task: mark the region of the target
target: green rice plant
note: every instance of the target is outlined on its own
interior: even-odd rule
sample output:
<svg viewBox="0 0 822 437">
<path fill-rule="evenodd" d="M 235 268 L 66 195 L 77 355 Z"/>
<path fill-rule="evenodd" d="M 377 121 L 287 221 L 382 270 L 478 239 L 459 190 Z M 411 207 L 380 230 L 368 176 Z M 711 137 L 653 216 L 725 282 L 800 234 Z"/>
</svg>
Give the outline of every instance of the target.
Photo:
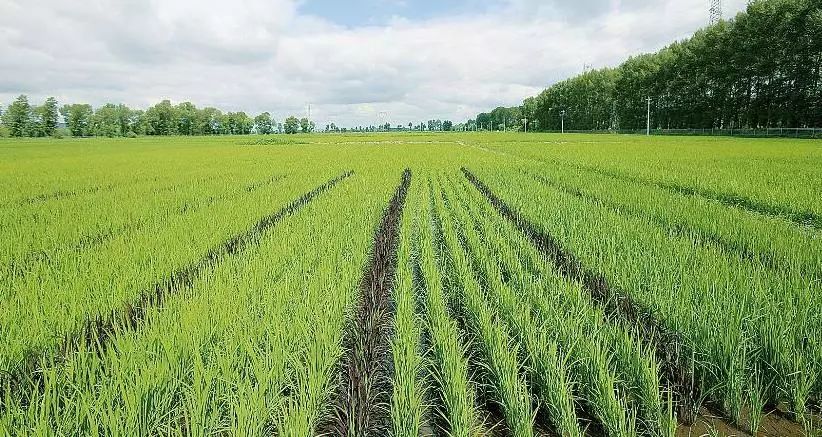
<svg viewBox="0 0 822 437">
<path fill-rule="evenodd" d="M 463 230 L 469 251 L 474 259 L 481 263 L 482 273 L 489 277 L 486 286 L 486 294 L 491 304 L 499 307 L 499 314 L 506 322 L 517 341 L 522 347 L 525 366 L 538 394 L 538 399 L 547 411 L 551 424 L 561 435 L 572 436 L 582 434 L 577 421 L 572 390 L 566 368 L 568 364 L 567 355 L 563 355 L 558 351 L 556 343 L 551 340 L 546 330 L 555 328 L 546 324 L 539 324 L 532 316 L 532 311 L 525 311 L 511 289 L 503 283 L 499 275 L 499 269 L 492 267 L 493 263 L 490 253 L 479 254 L 477 236 L 468 224 L 465 216 L 460 209 L 454 208 L 455 214 L 465 226 Z"/>
<path fill-rule="evenodd" d="M 583 320 L 591 325 L 602 327 L 582 334 L 586 337 L 567 341 L 569 349 L 576 348 L 579 343 L 582 347 L 597 348 L 607 352 L 614 361 L 614 365 L 603 368 L 605 373 L 612 372 L 619 377 L 613 381 L 613 387 L 619 387 L 633 397 L 632 403 L 638 404 L 647 427 L 657 435 L 671 435 L 671 428 L 675 427 L 675 418 L 664 413 L 659 386 L 659 368 L 649 349 L 642 351 L 631 337 L 619 325 L 603 324 L 603 316 L 593 309 L 592 304 L 577 297 L 576 314 L 572 319 Z M 509 237 L 517 234 L 510 224 L 490 210 L 477 191 L 459 184 L 465 208 L 462 218 L 464 222 L 473 221 L 482 235 L 488 240 L 485 253 L 475 244 L 475 257 L 484 260 L 499 259 L 504 267 L 514 275 L 514 281 L 526 296 L 533 293 L 538 301 L 545 298 L 543 293 L 532 289 L 533 281 L 528 279 L 527 267 L 521 262 L 526 259 L 542 278 L 556 275 L 545 268 L 544 263 L 521 237 Z M 510 297 L 499 301 L 504 304 L 507 299 L 511 314 L 522 313 L 523 305 L 530 306 L 531 302 L 518 303 L 514 301 L 514 294 L 504 282 L 499 266 L 484 261 L 486 276 L 496 285 L 495 289 L 502 290 Z M 627 432 L 633 427 L 631 419 L 621 415 L 600 417 L 604 420 L 611 420 L 611 431 L 617 433 Z M 598 408 L 603 413 L 612 413 L 625 408 L 618 406 L 622 401 L 615 397 L 598 395 L 599 401 L 610 409 Z M 479 234 L 466 225 L 466 232 L 470 235 L 468 241 L 480 240 Z M 559 326 L 572 325 L 571 320 L 558 321 Z M 561 328 L 547 324 L 546 328 L 555 332 Z M 598 346 L 584 338 L 596 338 Z M 607 384 L 607 378 L 600 378 L 600 385 Z M 497 217 L 493 221 L 479 217 Z M 513 247 L 512 242 L 520 243 L 518 248 Z M 567 295 L 566 301 L 573 295 Z"/>
<path fill-rule="evenodd" d="M 433 431 L 462 437 L 487 433 L 477 392 L 498 404 L 512 435 L 532 435 L 535 416 L 561 435 L 581 435 L 580 408 L 610 435 L 673 436 L 677 424 L 673 409 L 680 400 L 661 377 L 672 365 L 683 366 L 702 402 L 754 430 L 765 427 L 765 405 L 785 404 L 797 423 L 782 421 L 795 433 L 818 434 L 817 405 L 822 395 L 822 297 L 819 291 L 822 231 L 796 217 L 822 215 L 819 148 L 809 142 L 758 140 L 457 133 L 453 134 L 310 136 L 276 147 L 237 147 L 238 138 L 168 138 L 0 141 L 0 435 L 328 435 L 346 337 L 375 228 L 403 168 L 435 178 L 430 184 L 414 184 L 403 216 L 394 301 L 396 314 L 390 352 L 392 388 L 384 409 L 394 435 L 413 436 Z M 631 299 L 646 316 L 677 337 L 682 355 L 664 362 L 648 332 L 601 308 L 585 287 L 550 261 L 456 171 L 466 165 L 539 232 L 547 233 L 615 291 Z M 351 168 L 355 175 L 286 215 L 272 227 L 244 241 L 242 250 L 216 250 L 299 196 Z"/>
<path fill-rule="evenodd" d="M 626 180 L 666 187 L 671 190 L 723 199 L 728 203 L 752 207 L 775 214 L 784 214 L 793 219 L 813 214 L 818 218 L 822 213 L 822 202 L 817 194 L 822 191 L 818 163 L 822 156 L 817 145 L 812 141 L 793 140 L 777 141 L 773 140 L 705 137 L 645 137 L 612 135 L 540 135 L 526 139 L 489 135 L 475 137 L 471 140 L 492 152 L 502 152 L 512 156 L 534 159 L 576 169 L 593 171 Z"/>
<path fill-rule="evenodd" d="M 651 345 L 639 343 L 636 339 L 641 337 L 636 333 L 631 333 L 632 328 L 622 325 L 606 331 L 605 335 L 610 337 L 608 343 L 613 354 L 616 368 L 620 370 L 623 383 L 637 405 L 639 417 L 646 422 L 644 426 L 655 431 L 659 436 L 673 436 L 676 431 L 677 423 L 676 418 L 671 410 L 673 402 L 664 398 L 660 380 L 661 370 Z"/>
<path fill-rule="evenodd" d="M 216 203 L 226 202 L 277 183 L 286 175 L 273 173 L 275 171 L 268 160 L 240 160 L 244 168 L 232 168 L 219 161 L 209 161 L 185 171 L 174 171 L 169 167 L 181 165 L 178 160 L 172 159 L 167 164 L 146 166 L 143 174 L 136 175 L 118 168 L 119 173 L 93 172 L 98 185 L 92 189 L 74 186 L 76 182 L 58 190 L 76 194 L 69 197 L 39 200 L 45 195 L 31 195 L 12 203 L 12 207 L 0 210 L 0 273 L 0 277 L 4 282 L 15 281 L 35 269 L 35 264 L 57 265 L 68 263 L 79 253 L 96 249 L 123 234 L 134 233 L 145 227 L 152 227 L 178 215 L 188 214 Z"/>
<path fill-rule="evenodd" d="M 148 435 L 162 433 L 210 434 L 229 431 L 256 434 L 276 432 L 300 434 L 305 429 L 313 430 L 321 419 L 331 387 L 340 346 L 345 308 L 351 304 L 366 260 L 372 230 L 388 189 L 373 178 L 341 186 L 340 191 L 307 204 L 298 214 L 282 221 L 260 240 L 260 248 L 226 260 L 194 282 L 193 287 L 168 298 L 163 308 L 150 308 L 140 330 L 120 332 L 111 339 L 112 346 L 103 351 L 79 350 L 64 362 L 44 365 L 43 389 L 32 395 L 36 402 L 29 405 L 13 404 L 0 415 L 11 430 L 40 429 L 80 436 L 97 429 L 106 434 Z M 340 208 L 359 200 L 361 208 Z M 336 232 L 346 228 L 345 238 Z"/>
<path fill-rule="evenodd" d="M 415 284 L 413 278 L 417 254 L 413 253 L 414 243 L 419 237 L 420 216 L 419 209 L 424 206 L 422 184 L 412 184 L 403 214 L 398 252 L 398 263 L 396 283 L 393 292 L 396 313 L 394 327 L 394 336 L 391 346 L 394 368 L 393 391 L 391 401 L 391 412 L 392 434 L 398 437 L 416 437 L 420 435 L 422 422 L 426 413 L 425 404 L 426 388 L 423 379 L 424 364 L 421 348 L 422 333 L 421 331 L 422 321 L 416 314 Z"/>
<path fill-rule="evenodd" d="M 459 295 L 459 301 L 464 304 L 463 311 L 467 318 L 467 323 L 476 340 L 476 345 L 482 356 L 482 366 L 493 389 L 494 400 L 499 403 L 503 410 L 507 426 L 515 436 L 533 436 L 533 427 L 534 413 L 532 409 L 529 391 L 520 373 L 518 345 L 512 341 L 505 326 L 497 324 L 494 310 L 490 308 L 484 300 L 482 290 L 471 269 L 465 250 L 458 240 L 455 227 L 455 219 L 447 214 L 441 196 L 435 196 L 436 215 L 441 219 L 443 236 L 455 285 L 451 290 Z"/>
<path fill-rule="evenodd" d="M 432 363 L 431 379 L 438 389 L 441 405 L 435 406 L 439 416 L 446 424 L 448 435 L 470 437 L 478 434 L 480 422 L 475 403 L 475 388 L 469 377 L 466 344 L 462 338 L 456 323 L 449 315 L 443 288 L 442 277 L 435 250 L 434 223 L 431 209 L 423 206 L 418 237 L 419 266 L 425 289 L 425 307 L 427 319 L 426 330 L 430 336 Z"/>
<path fill-rule="evenodd" d="M 656 226 L 637 218 L 628 218 L 560 191 L 542 188 L 534 190 L 531 184 L 515 175 L 513 169 L 501 184 L 499 176 L 483 173 L 495 189 L 533 224 L 550 234 L 579 256 L 585 266 L 596 266 L 611 284 L 622 290 L 670 329 L 682 335 L 685 347 L 694 349 L 696 384 L 705 388 L 705 395 L 723 404 L 731 417 L 738 417 L 745 403 L 744 391 L 747 369 L 758 360 L 761 369 L 770 369 L 763 383 L 772 386 L 770 401 L 792 398 L 791 403 L 800 406 L 806 404 L 818 382 L 818 372 L 804 372 L 803 381 L 794 380 L 797 373 L 787 370 L 797 363 L 806 363 L 803 367 L 819 368 L 817 343 L 801 339 L 814 337 L 812 333 L 821 325 L 819 315 L 810 310 L 815 294 L 801 291 L 806 285 L 776 281 L 765 270 L 748 266 L 714 248 L 695 247 L 691 240 L 666 234 Z M 768 330 L 779 324 L 782 335 Z"/>
<path fill-rule="evenodd" d="M 762 382 L 762 378 L 761 373 L 758 368 L 754 366 L 749 380 L 749 384 L 747 388 L 748 400 L 750 407 L 748 414 L 748 428 L 750 432 L 756 435 L 760 427 L 763 417 L 763 413 L 766 403 L 766 396 L 767 388 Z"/>
<path fill-rule="evenodd" d="M 234 202 L 215 204 L 191 214 L 180 216 L 154 227 L 145 228 L 136 233 L 119 237 L 98 250 L 79 254 L 68 264 L 56 266 L 41 265 L 22 280 L 13 283 L 11 291 L 15 304 L 0 306 L 0 325 L 5 333 L 0 339 L 0 365 L 3 375 L 25 372 L 26 361 L 32 356 L 58 354 L 61 348 L 70 350 L 77 337 L 85 337 L 94 320 L 106 320 L 113 313 L 131 305 L 141 305 L 147 295 L 175 280 L 184 284 L 189 270 L 194 266 L 215 261 L 223 245 L 234 236 L 248 232 L 261 217 L 281 209 L 289 202 L 322 183 L 307 174 L 289 179 L 281 186 L 268 187 L 241 197 Z M 233 217 L 229 220 L 220 220 L 215 217 Z"/>
<path fill-rule="evenodd" d="M 599 203 L 622 214 L 641 217 L 666 229 L 672 233 L 689 238 L 700 244 L 716 246 L 727 253 L 744 261 L 764 266 L 773 271 L 788 275 L 800 274 L 806 278 L 819 280 L 822 261 L 822 247 L 814 242 L 819 233 L 776 218 L 767 217 L 736 208 L 731 208 L 700 196 L 684 195 L 655 186 L 650 186 L 582 169 L 576 169 L 549 163 L 529 166 L 528 171 L 539 183 L 551 186 L 591 202 Z"/>
</svg>

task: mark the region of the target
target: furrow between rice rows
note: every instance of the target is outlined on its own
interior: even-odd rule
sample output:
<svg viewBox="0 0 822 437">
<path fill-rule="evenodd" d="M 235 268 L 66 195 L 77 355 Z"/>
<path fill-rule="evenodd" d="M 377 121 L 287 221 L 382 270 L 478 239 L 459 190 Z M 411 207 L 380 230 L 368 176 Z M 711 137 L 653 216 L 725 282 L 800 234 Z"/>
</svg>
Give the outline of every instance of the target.
<svg viewBox="0 0 822 437">
<path fill-rule="evenodd" d="M 345 351 L 341 365 L 341 376 L 330 422 L 324 425 L 323 432 L 350 436 L 383 435 L 390 429 L 391 360 L 389 350 L 394 309 L 391 296 L 395 281 L 401 217 L 411 182 L 411 171 L 407 169 L 403 172 L 401 182 L 383 215 L 381 223 L 375 234 L 369 265 L 360 284 L 360 300 L 345 339 Z"/>
</svg>

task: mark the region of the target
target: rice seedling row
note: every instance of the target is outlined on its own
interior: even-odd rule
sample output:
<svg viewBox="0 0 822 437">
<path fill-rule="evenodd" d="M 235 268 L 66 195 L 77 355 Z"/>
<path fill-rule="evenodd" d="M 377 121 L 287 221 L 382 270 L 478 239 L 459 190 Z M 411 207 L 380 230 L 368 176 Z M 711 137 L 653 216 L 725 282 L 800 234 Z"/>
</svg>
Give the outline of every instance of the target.
<svg viewBox="0 0 822 437">
<path fill-rule="evenodd" d="M 422 275 L 419 266 L 420 254 L 416 246 L 419 237 L 420 215 L 417 206 L 423 204 L 422 196 L 424 192 L 420 183 L 411 185 L 405 203 L 410 206 L 403 209 L 398 238 L 396 283 L 392 290 L 392 299 L 395 305 L 394 335 L 391 341 L 390 346 L 393 374 L 390 397 L 390 434 L 397 437 L 415 437 L 432 434 L 430 413 L 427 407 L 429 400 L 428 387 L 430 383 L 426 379 L 426 364 L 424 356 L 424 346 L 423 327 L 425 320 L 423 313 L 424 300 L 421 295 L 424 291 L 421 283 Z"/>
<path fill-rule="evenodd" d="M 659 367 L 650 348 L 633 338 L 634 334 L 608 318 L 592 303 L 578 282 L 569 281 L 550 268 L 549 264 L 511 223 L 498 216 L 478 191 L 458 183 L 463 198 L 465 224 L 473 221 L 476 231 L 466 228 L 473 238 L 476 256 L 489 283 L 488 289 L 497 293 L 488 297 L 501 307 L 509 324 L 516 327 L 520 341 L 526 344 L 537 342 L 541 347 L 526 347 L 533 359 L 548 351 L 548 367 L 559 373 L 551 383 L 542 385 L 542 392 L 556 392 L 542 404 L 551 411 L 552 423 L 570 423 L 570 412 L 561 413 L 555 410 L 567 404 L 567 394 L 579 389 L 576 398 L 593 400 L 588 408 L 611 435 L 624 435 L 633 433 L 635 429 L 655 435 L 671 435 L 675 418 L 665 407 L 660 385 Z M 569 425 L 558 429 L 562 435 L 574 434 Z M 536 379 L 545 378 L 547 374 L 537 374 Z M 573 381 L 568 387 L 559 382 Z M 563 368 L 551 363 L 566 363 Z M 583 392 L 592 393 L 596 396 L 583 396 Z M 636 423 L 632 413 L 639 416 Z"/>
<path fill-rule="evenodd" d="M 629 314 L 629 321 L 646 326 L 649 335 L 660 336 L 665 349 L 659 351 L 662 363 L 669 366 L 669 380 L 677 384 L 676 389 L 685 400 L 692 417 L 704 398 L 720 402 L 718 409 L 727 413 L 736 422 L 740 422 L 743 405 L 751 402 L 745 399 L 755 390 L 761 392 L 763 387 L 749 388 L 757 384 L 738 380 L 745 371 L 746 362 L 734 361 L 721 367 L 721 357 L 729 355 L 737 360 L 762 360 L 771 365 L 770 369 L 778 369 L 776 361 L 784 366 L 808 365 L 813 368 L 809 361 L 802 361 L 803 357 L 799 356 L 800 361 L 796 361 L 796 352 L 802 354 L 803 350 L 781 351 L 783 355 L 775 357 L 773 350 L 780 350 L 774 346 L 771 338 L 743 338 L 739 335 L 766 335 L 767 331 L 760 326 L 751 326 L 743 314 L 738 315 L 740 321 L 735 330 L 726 331 L 724 340 L 734 342 L 723 346 L 709 344 L 718 341 L 716 337 L 704 337 L 694 340 L 694 334 L 705 328 L 705 323 L 719 323 L 718 319 L 714 322 L 704 321 L 694 326 L 697 332 L 690 332 L 684 326 L 680 316 L 670 320 L 672 314 L 659 307 L 661 296 L 657 295 L 650 301 L 635 301 L 635 295 L 628 295 L 624 290 L 637 290 L 636 285 L 629 287 L 614 286 L 601 274 L 580 267 L 580 262 L 575 260 L 571 253 L 556 243 L 556 237 L 551 237 L 552 243 L 545 241 L 536 244 L 547 247 L 547 254 L 555 254 L 555 262 L 573 275 L 583 279 L 604 305 L 616 305 L 617 313 Z M 801 417 L 805 410 L 805 404 L 809 399 L 809 392 L 815 382 L 813 370 L 796 379 L 798 375 L 785 367 L 780 371 L 765 372 L 755 361 L 751 365 L 761 374 L 769 375 L 773 379 L 770 386 L 773 391 L 769 393 L 772 402 L 776 399 L 785 399 L 793 404 Z M 589 258 L 589 262 L 602 268 L 602 256 L 611 257 L 606 253 L 602 253 L 602 246 L 594 248 L 584 245 L 588 241 L 576 243 L 576 250 L 590 251 L 593 249 L 603 254 L 598 258 Z M 514 222 L 529 223 L 505 206 L 502 213 L 509 216 Z M 563 201 L 540 199 L 540 204 L 570 206 Z M 763 342 L 755 355 L 747 351 L 747 344 Z M 610 271 L 605 268 L 604 273 L 619 279 L 619 273 L 627 271 L 631 268 L 627 266 L 621 271 Z M 759 411 L 764 408 L 764 395 L 753 399 L 761 404 L 750 408 Z M 813 350 L 803 349 L 807 360 L 815 360 Z M 543 228 L 537 235 L 548 235 L 545 229 L 546 223 L 537 221 Z M 535 226 L 532 222 L 524 227 L 526 232 Z M 721 325 L 728 328 L 727 315 Z M 609 294 L 615 289 L 620 291 L 614 297 Z M 717 394 L 717 387 L 723 386 L 723 393 Z M 616 260 L 612 258 L 604 258 L 613 265 Z M 809 329 L 815 322 L 811 320 L 811 324 L 799 329 Z M 732 349 L 710 349 L 726 347 L 736 344 Z M 598 241 L 607 244 L 607 238 L 601 237 Z M 718 370 L 707 370 L 714 365 L 718 366 Z M 646 285 L 638 290 L 650 291 Z M 637 241 L 635 238 L 622 241 Z M 645 306 L 649 303 L 657 308 Z M 584 210 L 579 211 L 583 214 L 589 213 Z M 792 327 L 802 326 L 800 322 Z M 727 299 L 736 299 L 729 295 Z M 777 392 L 776 385 L 780 385 Z"/>
<path fill-rule="evenodd" d="M 108 215 L 106 227 L 101 230 L 90 229 L 83 232 L 71 218 L 58 224 L 73 228 L 67 232 L 72 235 L 66 239 L 60 231 L 53 232 L 55 224 L 43 224 L 50 232 L 49 241 L 33 242 L 40 247 L 31 249 L 27 254 L 8 260 L 0 279 L 16 280 L 33 269 L 35 264 L 45 264 L 59 269 L 59 263 L 72 258 L 76 253 L 94 249 L 124 234 L 137 232 L 147 226 L 161 226 L 164 221 L 178 215 L 192 214 L 203 208 L 207 208 L 217 203 L 229 201 L 241 195 L 245 195 L 263 187 L 277 183 L 288 176 L 277 175 L 256 181 L 249 185 L 234 187 L 224 181 L 218 181 L 207 186 L 194 188 L 193 192 L 173 193 L 168 200 L 155 205 L 150 205 L 137 201 L 131 203 L 132 208 L 110 208 L 118 211 L 117 216 Z M 61 235 L 56 242 L 55 235 Z M 204 192 L 213 193 L 206 196 Z M 78 230 L 81 235 L 77 238 Z"/>
<path fill-rule="evenodd" d="M 419 211 L 413 234 L 415 251 L 417 255 L 415 266 L 419 272 L 421 293 L 425 295 L 422 303 L 425 334 L 430 345 L 426 354 L 431 384 L 429 391 L 434 426 L 453 436 L 467 437 L 476 435 L 481 431 L 482 421 L 476 402 L 476 385 L 470 378 L 467 340 L 449 310 L 442 269 L 446 263 L 438 249 L 440 245 L 434 231 L 439 224 L 433 212 L 434 208 L 433 185 L 429 178 L 426 190 L 420 189 L 413 204 Z"/>
<path fill-rule="evenodd" d="M 818 229 L 822 215 L 822 199 L 817 195 L 822 188 L 818 163 L 821 155 L 817 142 L 789 140 L 777 143 L 766 140 L 743 140 L 727 141 L 715 138 L 638 137 L 575 135 L 566 137 L 538 136 L 533 138 L 490 141 L 481 137 L 473 142 L 491 150 L 561 166 L 597 172 L 648 185 L 658 185 L 670 191 L 689 193 L 723 202 L 732 207 L 747 208 L 765 215 L 782 217 L 802 226 L 812 226 Z"/>
<path fill-rule="evenodd" d="M 12 357 L 8 357 L 9 369 L 4 373 L 3 388 L 11 396 L 22 394 L 17 392 L 39 386 L 42 382 L 44 363 L 48 364 L 61 361 L 79 347 L 105 349 L 109 337 L 118 331 L 134 329 L 142 319 L 147 308 L 162 304 L 167 295 L 178 292 L 184 288 L 189 288 L 196 277 L 226 257 L 242 252 L 247 246 L 256 244 L 264 233 L 283 219 L 321 194 L 352 175 L 353 171 L 348 171 L 324 183 L 290 202 L 274 213 L 264 216 L 243 233 L 234 236 L 208 251 L 193 263 L 172 272 L 168 276 L 137 293 L 135 299 L 126 301 L 120 310 L 109 310 L 107 316 L 102 313 L 94 314 L 76 315 L 85 319 L 77 330 L 68 330 L 60 340 L 44 344 L 41 349 L 29 348 L 20 362 L 15 363 Z M 58 353 L 52 357 L 54 347 Z"/>
<path fill-rule="evenodd" d="M 173 214 L 191 213 L 209 204 L 239 194 L 244 186 L 249 192 L 275 182 L 285 175 L 279 174 L 271 175 L 271 167 L 262 163 L 250 165 L 242 175 L 215 167 L 210 176 L 200 176 L 198 171 L 185 172 L 174 176 L 158 185 L 156 181 L 137 182 L 133 181 L 105 194 L 100 193 L 56 203 L 34 207 L 4 208 L 0 214 L 0 240 L 7 242 L 15 241 L 15 245 L 5 244 L 0 252 L 0 265 L 25 266 L 32 260 L 53 258 L 55 251 L 83 249 L 100 243 L 139 226 L 156 223 Z"/>
<path fill-rule="evenodd" d="M 822 231 L 822 216 L 812 211 L 800 210 L 784 206 L 765 203 L 744 195 L 717 191 L 710 189 L 631 176 L 617 171 L 607 170 L 601 168 L 580 166 L 580 169 L 594 172 L 606 176 L 648 186 L 656 187 L 674 193 L 686 196 L 697 196 L 718 202 L 724 205 L 745 210 L 767 216 L 785 219 L 799 226 L 806 226 Z"/>
<path fill-rule="evenodd" d="M 538 182 L 596 204 L 600 204 L 616 212 L 645 219 L 665 229 L 673 235 L 689 238 L 697 245 L 713 245 L 748 262 L 761 265 L 778 273 L 802 275 L 806 280 L 819 281 L 822 267 L 822 253 L 814 243 L 817 233 L 800 229 L 777 220 L 765 220 L 739 211 L 733 208 L 727 208 L 689 196 L 672 195 L 631 183 L 625 184 L 611 178 L 597 178 L 578 172 L 566 172 L 559 168 L 551 168 L 549 173 L 545 173 L 547 169 L 536 169 L 531 176 Z"/>
<path fill-rule="evenodd" d="M 513 436 L 532 436 L 534 415 L 530 399 L 530 392 L 520 372 L 518 346 L 512 340 L 506 326 L 495 323 L 496 310 L 485 300 L 481 285 L 471 266 L 464 245 L 460 240 L 456 220 L 448 211 L 452 209 L 445 203 L 450 203 L 446 193 L 440 190 L 441 195 L 435 197 L 435 213 L 441 224 L 440 231 L 445 244 L 443 248 L 446 252 L 448 269 L 451 274 L 449 291 L 453 294 L 452 299 L 456 304 L 456 310 L 471 336 L 471 343 L 476 349 L 476 358 L 479 362 L 480 374 L 479 378 L 489 387 L 488 399 L 501 409 L 506 428 Z"/>
</svg>

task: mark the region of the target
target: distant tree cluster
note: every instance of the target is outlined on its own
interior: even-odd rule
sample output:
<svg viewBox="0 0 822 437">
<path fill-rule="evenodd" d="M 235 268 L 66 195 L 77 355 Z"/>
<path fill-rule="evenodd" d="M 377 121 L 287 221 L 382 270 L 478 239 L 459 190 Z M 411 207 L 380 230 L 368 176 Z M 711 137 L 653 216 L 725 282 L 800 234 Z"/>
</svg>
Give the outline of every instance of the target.
<svg viewBox="0 0 822 437">
<path fill-rule="evenodd" d="M 513 107 L 509 108 L 503 107 L 499 107 L 488 113 L 482 113 L 477 116 L 476 120 L 476 124 L 480 129 L 487 130 L 494 130 L 517 131 L 523 129 L 523 119 L 521 107 Z"/>
<path fill-rule="evenodd" d="M 698 31 L 693 37 L 673 44 L 656 53 L 632 57 L 618 67 L 594 70 L 553 85 L 537 96 L 526 99 L 520 108 L 499 108 L 490 114 L 480 114 L 475 122 L 481 127 L 493 123 L 495 130 L 501 125 L 502 119 L 514 120 L 527 118 L 529 130 L 559 130 L 564 115 L 566 129 L 592 130 L 607 129 L 640 129 L 645 127 L 648 101 L 650 97 L 652 128 L 725 128 L 822 127 L 822 2 L 815 0 L 757 0 L 735 18 Z"/>
<path fill-rule="evenodd" d="M 314 132 L 315 124 L 306 118 L 289 117 L 284 124 L 277 123 L 269 112 L 265 112 L 252 118 L 244 112 L 223 112 L 213 107 L 198 108 L 188 101 L 174 105 L 167 99 L 145 110 L 132 109 L 122 104 L 106 104 L 94 109 L 90 104 L 69 104 L 59 107 L 56 98 L 50 97 L 40 106 L 31 106 L 26 95 L 21 95 L 4 110 L 0 110 L 0 120 L 3 130 L 0 134 L 16 137 L 40 137 L 57 135 L 61 117 L 65 133 L 78 137 L 100 136 L 105 137 L 129 137 L 141 135 L 233 135 L 286 133 L 290 134 Z"/>
<path fill-rule="evenodd" d="M 51 136 L 55 134 L 58 124 L 58 104 L 55 98 L 49 98 L 40 106 L 32 106 L 29 102 L 26 96 L 20 96 L 3 111 L 0 111 L 0 120 L 7 135 L 20 137 L 24 136 L 31 137 L 36 137 Z"/>
<path fill-rule="evenodd" d="M 432 119 L 426 122 L 422 122 L 415 124 L 412 122 L 408 123 L 408 130 L 415 131 L 428 131 L 432 132 L 449 131 L 453 130 L 454 126 L 453 122 L 449 120 Z"/>
<path fill-rule="evenodd" d="M 415 124 L 411 121 L 406 125 L 397 125 L 393 126 L 389 123 L 377 125 L 357 126 L 350 128 L 342 128 L 333 123 L 329 124 L 325 126 L 325 132 L 355 132 L 359 133 L 378 132 L 397 132 L 420 131 L 449 131 L 454 130 L 454 123 L 448 120 L 430 120 L 427 122 L 422 122 Z"/>
</svg>

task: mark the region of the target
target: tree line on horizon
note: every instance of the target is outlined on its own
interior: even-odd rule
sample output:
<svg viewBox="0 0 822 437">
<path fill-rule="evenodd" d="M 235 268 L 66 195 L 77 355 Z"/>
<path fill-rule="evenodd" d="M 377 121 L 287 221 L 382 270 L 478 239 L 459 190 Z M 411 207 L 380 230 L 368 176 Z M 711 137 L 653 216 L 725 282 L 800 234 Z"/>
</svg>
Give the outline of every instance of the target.
<svg viewBox="0 0 822 437">
<path fill-rule="evenodd" d="M 106 104 L 94 109 L 90 104 L 67 104 L 60 107 L 54 97 L 48 97 L 42 105 L 31 105 L 26 95 L 21 95 L 4 110 L 0 111 L 0 126 L 5 131 L 0 133 L 14 137 L 41 137 L 69 135 L 76 137 L 131 137 L 147 135 L 239 135 L 255 133 L 264 134 L 281 133 L 290 134 L 314 132 L 316 125 L 306 118 L 289 117 L 279 124 L 268 111 L 252 117 L 243 112 L 223 112 L 213 107 L 199 108 L 188 101 L 174 105 L 167 99 L 145 110 L 133 109 L 123 104 Z"/>
<path fill-rule="evenodd" d="M 90 104 L 68 104 L 60 106 L 54 97 L 48 97 L 42 105 L 31 105 L 26 95 L 21 95 L 4 110 L 0 106 L 0 136 L 23 137 L 59 137 L 63 136 L 84 137 L 119 137 L 187 135 L 216 135 L 281 134 L 312 133 L 317 129 L 315 123 L 307 118 L 288 117 L 281 123 L 277 122 L 269 112 L 264 112 L 252 118 L 244 112 L 223 112 L 213 107 L 199 108 L 188 101 L 174 105 L 166 99 L 146 110 L 133 109 L 123 104 L 106 104 L 94 109 Z M 332 123 L 325 126 L 325 132 L 433 131 L 451 131 L 454 127 L 453 121 L 434 119 L 414 124 L 392 126 L 388 123 L 377 126 L 372 125 L 341 128 Z"/>
<path fill-rule="evenodd" d="M 559 131 L 564 117 L 565 129 L 584 130 L 624 130 L 645 129 L 649 97 L 652 129 L 719 128 L 822 127 L 822 3 L 818 0 L 756 0 L 733 19 L 725 20 L 696 32 L 692 37 L 672 44 L 657 52 L 632 57 L 617 67 L 592 70 L 550 86 L 538 95 L 526 99 L 517 107 L 500 107 L 476 117 L 476 125 L 500 129 L 506 124 L 516 130 L 523 130 L 523 120 L 528 119 L 528 130 Z"/>
</svg>

